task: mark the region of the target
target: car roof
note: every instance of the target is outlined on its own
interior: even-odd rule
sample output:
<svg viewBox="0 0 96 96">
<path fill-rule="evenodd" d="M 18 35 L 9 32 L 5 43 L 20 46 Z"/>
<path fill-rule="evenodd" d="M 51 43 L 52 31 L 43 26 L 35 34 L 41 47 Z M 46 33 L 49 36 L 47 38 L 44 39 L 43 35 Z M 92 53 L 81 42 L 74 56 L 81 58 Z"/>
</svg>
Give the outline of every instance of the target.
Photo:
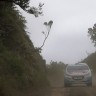
<svg viewBox="0 0 96 96">
<path fill-rule="evenodd" d="M 71 64 L 66 66 L 88 66 L 87 63 L 77 63 L 75 64 Z"/>
<path fill-rule="evenodd" d="M 77 63 L 74 65 L 87 65 L 87 63 Z"/>
</svg>

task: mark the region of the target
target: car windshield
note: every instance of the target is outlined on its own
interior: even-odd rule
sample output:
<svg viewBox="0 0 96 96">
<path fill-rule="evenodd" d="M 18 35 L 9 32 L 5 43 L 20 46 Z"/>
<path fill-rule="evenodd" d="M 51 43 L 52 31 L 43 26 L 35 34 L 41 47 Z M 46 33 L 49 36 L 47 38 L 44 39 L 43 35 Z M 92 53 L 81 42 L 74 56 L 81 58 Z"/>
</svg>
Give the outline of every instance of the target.
<svg viewBox="0 0 96 96">
<path fill-rule="evenodd" d="M 86 65 L 82 66 L 68 66 L 67 69 L 68 72 L 81 71 L 89 70 L 88 66 L 84 66 Z"/>
</svg>

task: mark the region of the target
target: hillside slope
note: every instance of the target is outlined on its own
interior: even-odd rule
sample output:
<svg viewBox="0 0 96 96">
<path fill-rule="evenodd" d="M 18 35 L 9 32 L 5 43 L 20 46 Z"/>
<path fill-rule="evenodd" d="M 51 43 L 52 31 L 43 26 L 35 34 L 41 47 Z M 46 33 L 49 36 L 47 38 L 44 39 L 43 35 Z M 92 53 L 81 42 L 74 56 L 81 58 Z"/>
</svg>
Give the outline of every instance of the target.
<svg viewBox="0 0 96 96">
<path fill-rule="evenodd" d="M 85 62 L 90 66 L 94 73 L 96 73 L 96 52 L 94 53 L 93 53 L 83 60 L 83 62 Z"/>
<path fill-rule="evenodd" d="M 27 90 L 31 90 L 33 94 L 33 91 L 30 89 L 36 89 L 36 90 L 42 87 L 42 88 L 48 86 L 48 81 L 46 77 L 46 66 L 45 61 L 40 54 L 38 50 L 35 49 L 33 44 L 26 33 L 28 33 L 24 30 L 26 29 L 25 22 L 26 22 L 24 18 L 19 12 L 19 11 L 12 7 L 10 5 L 3 2 L 0 2 L 0 96 L 30 96 L 27 94 Z"/>
</svg>

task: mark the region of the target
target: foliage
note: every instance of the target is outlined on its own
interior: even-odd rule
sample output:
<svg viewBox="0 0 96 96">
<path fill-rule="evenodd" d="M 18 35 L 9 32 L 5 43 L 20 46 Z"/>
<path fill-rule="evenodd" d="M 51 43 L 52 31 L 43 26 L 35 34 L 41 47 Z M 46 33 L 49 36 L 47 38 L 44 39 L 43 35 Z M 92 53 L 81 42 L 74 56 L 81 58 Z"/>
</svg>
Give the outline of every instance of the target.
<svg viewBox="0 0 96 96">
<path fill-rule="evenodd" d="M 96 75 L 96 63 L 95 65 L 96 59 L 96 52 L 95 52 L 91 54 L 86 58 L 81 62 L 83 62 L 87 63 L 93 71 L 93 75 L 95 73 Z"/>
<path fill-rule="evenodd" d="M 6 1 L 14 3 L 18 5 L 22 8 L 22 9 L 27 10 L 25 9 L 29 7 L 29 0 L 8 0 Z"/>
<path fill-rule="evenodd" d="M 10 7 L 13 7 L 14 5 L 15 4 L 19 6 L 25 11 L 28 13 L 32 14 L 36 17 L 40 16 L 38 15 L 43 15 L 42 8 L 42 7 L 44 4 L 39 3 L 38 8 L 34 7 L 35 6 L 31 7 L 29 5 L 29 0 L 0 0 L 0 1 L 3 5 L 4 6 L 8 5 L 6 6 L 10 5 Z"/>
<path fill-rule="evenodd" d="M 64 74 L 65 64 L 62 62 L 57 62 L 51 61 L 50 64 L 47 65 L 47 72 L 48 80 L 50 81 L 50 85 L 53 87 L 61 87 L 61 86 L 65 84 L 63 84 L 64 82 Z"/>
<path fill-rule="evenodd" d="M 49 35 L 51 28 L 51 27 L 53 23 L 53 21 L 51 20 L 47 23 L 48 22 L 44 22 L 45 27 L 46 26 L 48 33 L 47 31 L 47 35 L 46 32 L 43 31 L 42 33 L 44 34 L 45 38 L 42 45 L 39 49 L 42 49 L 43 45 L 44 47 L 45 42 L 47 39 Z"/>
<path fill-rule="evenodd" d="M 25 25 L 26 20 L 22 16 L 19 12 L 20 11 L 11 8 L 7 6 L 6 10 L 4 10 L 0 9 L 0 96 L 26 96 L 28 95 L 26 91 L 32 89 L 34 89 L 34 87 L 39 89 L 39 88 L 48 86 L 48 81 L 46 75 L 46 63 L 45 61 L 39 53 L 40 52 L 33 52 L 35 49 L 33 45 L 33 44 L 29 38 L 26 31 L 25 30 L 26 26 Z"/>
<path fill-rule="evenodd" d="M 93 28 L 89 28 L 88 30 L 89 36 L 90 34 L 91 39 L 95 46 L 96 46 L 96 24 L 94 24 Z"/>
<path fill-rule="evenodd" d="M 58 76 L 64 72 L 65 64 L 62 62 L 57 62 L 51 61 L 49 65 L 47 65 L 47 70 L 48 74 L 53 75 L 54 73 L 54 77 L 56 75 L 58 75 Z"/>
<path fill-rule="evenodd" d="M 42 7 L 44 4 L 39 3 L 39 4 L 38 8 L 34 7 L 31 7 L 27 10 L 25 11 L 27 12 L 34 15 L 36 17 L 38 17 L 40 14 L 42 17 L 43 14 Z"/>
</svg>

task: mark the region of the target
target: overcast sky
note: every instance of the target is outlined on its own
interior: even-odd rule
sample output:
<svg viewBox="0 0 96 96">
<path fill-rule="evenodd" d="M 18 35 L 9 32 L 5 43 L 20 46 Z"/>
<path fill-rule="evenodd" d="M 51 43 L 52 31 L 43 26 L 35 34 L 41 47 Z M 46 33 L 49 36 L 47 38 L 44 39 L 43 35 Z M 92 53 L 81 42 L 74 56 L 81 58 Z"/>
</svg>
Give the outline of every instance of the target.
<svg viewBox="0 0 96 96">
<path fill-rule="evenodd" d="M 51 20 L 53 20 L 53 24 L 51 29 L 50 34 L 47 40 L 46 41 L 41 54 L 43 57 L 47 62 L 48 64 L 51 60 L 56 61 L 61 61 L 68 64 L 75 63 L 87 57 L 87 56 L 95 51 L 94 44 L 91 43 L 90 37 L 88 37 L 88 28 L 93 27 L 93 26 L 96 22 L 96 0 L 31 0 L 30 5 L 34 6 L 38 6 L 39 1 L 40 2 L 44 3 L 43 10 L 44 16 L 39 16 L 41 17 L 36 18 L 32 15 L 30 15 L 25 12 L 23 12 L 24 17 L 26 17 L 27 23 L 27 30 L 29 33 L 31 39 L 35 47 L 39 47 L 42 45 L 44 38 L 44 34 L 43 36 L 42 31 L 46 31 L 47 32 L 45 29 L 45 26 L 42 24 L 46 21 L 47 22 Z"/>
</svg>

